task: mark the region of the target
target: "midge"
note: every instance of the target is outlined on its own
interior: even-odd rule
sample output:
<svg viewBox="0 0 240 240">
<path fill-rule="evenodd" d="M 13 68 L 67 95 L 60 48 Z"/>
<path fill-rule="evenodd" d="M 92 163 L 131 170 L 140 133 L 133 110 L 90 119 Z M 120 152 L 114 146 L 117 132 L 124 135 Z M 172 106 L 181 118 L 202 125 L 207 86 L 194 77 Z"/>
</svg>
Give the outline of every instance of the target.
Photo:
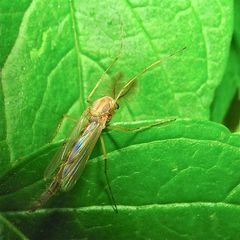
<svg viewBox="0 0 240 240">
<path fill-rule="evenodd" d="M 98 139 L 100 138 L 104 161 L 105 161 L 105 169 L 104 171 L 108 188 L 113 205 L 113 209 L 117 212 L 117 207 L 109 182 L 107 172 L 107 155 L 106 150 L 101 132 L 107 127 L 115 130 L 124 131 L 136 131 L 148 128 L 156 125 L 161 124 L 175 120 L 176 119 L 171 119 L 157 122 L 153 124 L 136 128 L 123 128 L 115 126 L 107 126 L 113 115 L 118 108 L 118 100 L 128 92 L 135 81 L 144 73 L 160 63 L 185 49 L 185 47 L 168 56 L 153 63 L 145 68 L 129 80 L 127 82 L 118 93 L 114 97 L 104 96 L 94 101 L 82 114 L 80 118 L 76 120 L 76 125 L 73 129 L 61 148 L 57 152 L 53 159 L 45 170 L 44 177 L 46 179 L 52 179 L 51 183 L 41 195 L 38 201 L 34 202 L 29 211 L 34 211 L 46 203 L 58 190 L 67 191 L 72 188 L 82 173 Z M 121 53 L 122 45 L 122 40 L 119 52 L 113 61 L 103 73 L 90 93 L 87 100 L 91 104 L 91 98 L 100 84 L 106 74 L 117 61 Z M 75 120 L 69 116 L 64 116 L 73 120 Z M 62 122 L 62 120 L 57 129 L 58 130 Z"/>
</svg>

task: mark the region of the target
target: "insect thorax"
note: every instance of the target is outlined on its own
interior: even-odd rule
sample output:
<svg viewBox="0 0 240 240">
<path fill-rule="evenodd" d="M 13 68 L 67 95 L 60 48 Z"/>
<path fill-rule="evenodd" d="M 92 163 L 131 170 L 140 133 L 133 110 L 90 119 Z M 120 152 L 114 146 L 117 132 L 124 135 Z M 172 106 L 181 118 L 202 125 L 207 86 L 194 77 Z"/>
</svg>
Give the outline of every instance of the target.
<svg viewBox="0 0 240 240">
<path fill-rule="evenodd" d="M 115 109 L 116 109 L 116 103 L 114 99 L 108 96 L 106 96 L 101 98 L 100 98 L 94 101 L 92 105 L 90 107 L 90 114 L 95 117 L 97 117 L 108 116 L 113 114 Z"/>
</svg>

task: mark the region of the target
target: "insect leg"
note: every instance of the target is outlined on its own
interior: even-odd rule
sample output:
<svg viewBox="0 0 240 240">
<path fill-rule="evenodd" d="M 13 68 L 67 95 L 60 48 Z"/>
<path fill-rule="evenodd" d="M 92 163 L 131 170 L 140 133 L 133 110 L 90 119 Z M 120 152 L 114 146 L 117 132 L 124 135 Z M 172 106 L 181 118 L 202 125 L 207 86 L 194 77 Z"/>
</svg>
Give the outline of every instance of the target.
<svg viewBox="0 0 240 240">
<path fill-rule="evenodd" d="M 118 60 L 121 54 L 123 45 L 123 26 L 121 21 L 121 29 L 120 46 L 118 52 L 116 56 L 112 62 L 102 74 L 98 80 L 95 86 L 90 93 L 87 98 L 87 102 L 89 103 L 91 102 L 91 98 L 102 81 L 107 73 L 111 68 Z"/>
<path fill-rule="evenodd" d="M 104 164 L 104 172 L 106 180 L 108 187 L 108 188 L 111 198 L 113 205 L 112 204 L 113 209 L 117 214 L 118 212 L 117 206 L 112 192 L 112 191 L 108 177 L 107 168 L 107 154 L 105 146 L 103 137 L 101 136 L 100 135 L 100 140 L 103 154 L 105 166 Z"/>
<path fill-rule="evenodd" d="M 132 128 L 128 128 L 117 126 L 111 125 L 106 128 L 111 129 L 113 130 L 126 132 L 131 131 L 141 131 L 145 129 L 146 129 L 159 125 L 168 123 L 176 120 L 177 119 L 173 118 L 171 119 L 170 119 L 159 121 L 155 123 L 144 126 L 141 126 Z"/>
<path fill-rule="evenodd" d="M 170 55 L 158 60 L 146 67 L 141 71 L 138 73 L 127 82 L 119 92 L 115 100 L 116 101 L 127 93 L 137 79 L 146 72 L 150 69 L 161 63 L 166 60 L 172 57 L 180 52 L 184 51 L 186 48 L 187 47 L 183 47 L 183 48 L 176 51 L 171 54 Z"/>
<path fill-rule="evenodd" d="M 49 139 L 49 144 L 51 143 L 56 136 L 59 131 L 62 124 L 64 120 L 64 119 L 68 119 L 73 121 L 78 122 L 78 119 L 75 118 L 66 114 L 65 113 L 58 124 L 57 128 L 56 129 L 51 137 L 50 141 Z"/>
</svg>

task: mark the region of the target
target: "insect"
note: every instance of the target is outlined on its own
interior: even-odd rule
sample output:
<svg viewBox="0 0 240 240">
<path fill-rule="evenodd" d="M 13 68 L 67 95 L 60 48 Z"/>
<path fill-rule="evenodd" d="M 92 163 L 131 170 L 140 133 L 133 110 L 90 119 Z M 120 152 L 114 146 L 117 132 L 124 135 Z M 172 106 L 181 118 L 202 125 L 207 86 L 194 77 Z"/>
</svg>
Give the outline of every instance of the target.
<svg viewBox="0 0 240 240">
<path fill-rule="evenodd" d="M 106 74 L 119 58 L 122 47 L 122 42 L 121 44 L 119 52 L 113 61 L 103 73 L 90 93 L 87 99 L 90 104 L 77 121 L 76 125 L 71 132 L 61 148 L 57 152 L 45 171 L 44 176 L 45 179 L 52 179 L 49 186 L 47 188 L 41 195 L 38 201 L 34 202 L 29 211 L 34 211 L 44 205 L 58 190 L 66 191 L 70 190 L 75 184 L 81 175 L 94 148 L 94 147 L 100 137 L 100 139 L 105 165 L 105 171 L 104 171 L 109 192 L 111 197 L 113 209 L 117 212 L 117 206 L 109 183 L 107 171 L 107 154 L 104 141 L 101 135 L 102 131 L 106 128 L 116 110 L 119 108 L 118 100 L 128 92 L 136 80 L 144 73 L 165 60 L 170 58 L 185 49 L 185 47 L 162 59 L 158 60 L 145 68 L 129 80 L 127 82 L 114 97 L 104 96 L 91 103 L 91 98 L 102 81 Z M 131 130 L 136 131 L 175 120 L 176 119 L 169 119 L 164 121 L 159 121 L 150 125 L 136 128 L 123 128 L 115 126 L 110 128 L 121 131 L 129 131 Z"/>
</svg>

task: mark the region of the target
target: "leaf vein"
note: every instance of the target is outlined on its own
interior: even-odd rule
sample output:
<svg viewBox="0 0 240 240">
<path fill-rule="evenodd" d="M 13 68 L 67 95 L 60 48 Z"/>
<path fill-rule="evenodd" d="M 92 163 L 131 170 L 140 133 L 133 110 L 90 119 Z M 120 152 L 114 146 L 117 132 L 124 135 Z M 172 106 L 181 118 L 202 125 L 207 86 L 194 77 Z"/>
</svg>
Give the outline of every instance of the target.
<svg viewBox="0 0 240 240">
<path fill-rule="evenodd" d="M 80 45 L 79 41 L 77 37 L 76 20 L 75 21 L 74 9 L 72 0 L 69 0 L 70 12 L 72 27 L 73 36 L 75 45 L 76 52 L 77 58 L 77 70 L 79 82 L 78 81 L 79 86 L 78 88 L 80 92 L 79 96 L 81 100 L 83 105 L 84 105 L 85 101 L 84 102 L 85 97 L 84 92 L 84 85 L 80 83 L 83 81 L 82 70 L 83 69 L 81 60 Z"/>
<path fill-rule="evenodd" d="M 155 51 L 156 56 L 158 56 L 157 51 L 153 43 L 152 42 L 151 37 L 146 29 L 143 24 L 141 20 L 138 16 L 133 9 L 132 5 L 130 4 L 129 0 L 125 0 L 134 17 L 142 30 L 145 36 L 146 36 L 153 51 L 154 53 Z M 178 102 L 176 98 L 175 94 L 172 88 L 172 86 L 168 80 L 168 77 L 167 72 L 163 64 L 161 66 L 164 71 L 163 72 L 165 76 L 165 80 L 166 80 L 169 86 L 169 88 L 168 88 L 171 92 L 173 97 L 175 106 L 179 116 L 180 113 L 179 110 L 179 107 L 177 103 Z"/>
</svg>

